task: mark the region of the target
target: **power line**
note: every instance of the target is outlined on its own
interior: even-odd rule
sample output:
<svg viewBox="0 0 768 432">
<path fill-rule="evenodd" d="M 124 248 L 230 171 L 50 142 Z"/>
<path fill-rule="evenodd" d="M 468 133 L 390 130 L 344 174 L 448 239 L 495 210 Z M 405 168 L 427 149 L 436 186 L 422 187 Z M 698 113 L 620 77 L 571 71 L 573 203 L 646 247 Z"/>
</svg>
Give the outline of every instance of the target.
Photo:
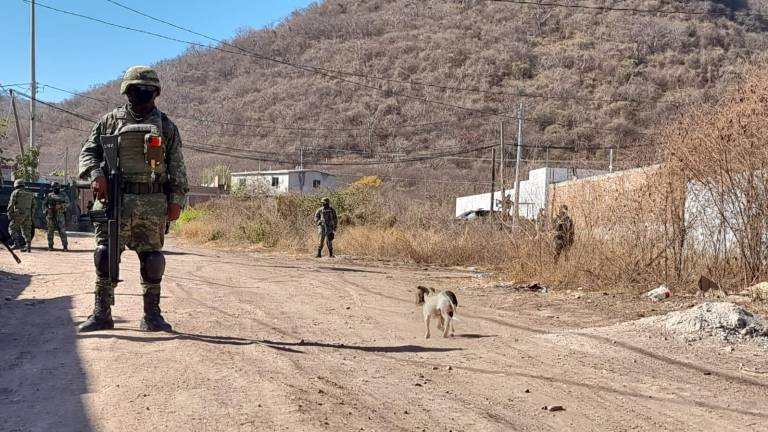
<svg viewBox="0 0 768 432">
<path fill-rule="evenodd" d="M 249 123 L 239 123 L 208 119 L 197 117 L 169 114 L 175 118 L 184 119 L 188 120 L 236 127 L 249 128 L 259 128 L 281 130 L 306 131 L 342 131 L 349 132 L 373 129 L 376 130 L 390 130 L 404 128 L 417 128 L 479 119 L 483 117 L 494 116 L 498 113 L 487 112 L 485 114 L 461 119 L 443 120 L 423 123 L 405 124 L 372 128 L 364 127 L 333 128 L 327 127 L 308 127 L 298 126 L 294 127 L 269 125 Z M 64 89 L 47 84 L 42 86 L 77 96 L 80 96 L 109 105 L 119 104 L 119 103 L 91 97 L 78 92 Z M 524 118 L 523 122 L 533 123 L 542 126 L 556 125 L 568 128 L 574 128 L 569 124 Z M 584 125 L 577 126 L 581 128 L 613 132 L 618 132 L 615 129 Z M 256 136 L 245 134 L 232 134 L 235 135 L 262 138 L 261 136 Z M 634 131 L 633 133 L 646 136 L 645 132 Z M 304 136 L 307 138 L 324 138 L 326 137 L 308 136 Z M 366 136 L 360 135 L 350 137 L 364 138 Z M 517 117 L 512 117 L 504 115 L 505 117 L 517 120 Z M 508 114 L 513 111 L 510 111 L 497 114 Z M 272 137 L 282 138 L 284 136 L 269 136 Z M 290 135 L 285 138 L 292 138 Z"/>
<path fill-rule="evenodd" d="M 103 20 L 78 13 L 63 10 L 37 2 L 35 4 L 41 7 L 61 13 L 115 27 L 177 42 L 238 55 L 256 58 L 267 61 L 273 62 L 320 75 L 338 81 L 388 94 L 396 95 L 410 99 L 460 110 L 502 117 L 509 117 L 497 112 L 490 112 L 449 103 L 438 101 L 390 90 L 340 77 L 324 72 L 317 68 L 305 66 L 247 51 L 240 48 L 243 52 L 236 52 L 217 47 L 184 40 L 148 31 L 113 23 Z M 21 0 L 27 4 L 30 0 Z"/>
<path fill-rule="evenodd" d="M 294 63 L 285 60 L 273 58 L 262 54 L 247 50 L 237 46 L 223 42 L 240 50 L 242 52 L 236 52 L 224 49 L 220 47 L 202 44 L 131 27 L 113 23 L 85 15 L 60 9 L 36 2 L 40 7 L 118 28 L 141 33 L 169 40 L 233 54 L 247 56 L 284 65 L 339 81 L 390 95 L 395 95 L 422 102 L 459 110 L 481 114 L 485 116 L 493 116 L 517 120 L 517 119 L 498 111 L 487 111 L 412 95 L 348 79 L 325 72 L 322 68 Z M 599 127 L 581 126 L 590 129 L 615 132 L 615 130 Z M 365 76 L 366 78 L 375 79 L 375 77 Z M 358 74 L 348 73 L 353 76 Z M 29 0 L 21 0 L 28 3 Z M 523 119 L 527 122 L 532 120 Z M 564 127 L 568 125 L 559 124 Z"/>
<path fill-rule="evenodd" d="M 291 127 L 276 125 L 249 123 L 238 123 L 215 120 L 189 116 L 184 116 L 168 113 L 171 117 L 182 119 L 222 125 L 249 128 L 258 128 L 280 130 L 319 131 L 323 132 L 330 131 L 338 131 L 349 132 L 373 129 L 374 130 L 390 130 L 412 128 L 418 128 L 451 123 L 457 123 L 471 120 L 475 120 L 490 116 L 490 114 L 486 115 L 479 115 L 462 118 L 451 119 L 417 123 L 406 123 L 389 126 L 376 126 L 372 128 L 362 126 L 360 127 L 337 128 L 325 127 Z M 65 89 L 48 84 L 44 84 L 43 86 L 75 96 L 79 96 L 91 100 L 102 103 L 109 106 L 120 105 L 122 102 L 106 100 L 92 97 L 80 92 Z M 503 112 L 507 114 L 511 112 Z"/>
<path fill-rule="evenodd" d="M 678 15 L 703 16 L 729 16 L 736 15 L 751 16 L 765 18 L 768 16 L 760 13 L 731 11 L 725 11 L 721 12 L 715 11 L 690 11 L 663 9 L 654 9 L 627 7 L 606 6 L 575 4 L 568 4 L 555 2 L 524 0 L 489 0 L 492 2 L 518 4 L 518 5 L 531 6 L 554 8 L 580 9 L 607 12 L 642 13 L 647 14 Z"/>
<path fill-rule="evenodd" d="M 661 102 L 626 99 L 610 98 L 605 99 L 573 96 L 556 96 L 518 92 L 512 92 L 496 90 L 491 90 L 469 87 L 451 86 L 411 80 L 408 81 L 335 69 L 329 69 L 313 65 L 301 64 L 294 65 L 325 72 L 381 81 L 385 82 L 436 88 L 444 90 L 519 97 L 558 100 L 569 100 L 611 103 L 616 102 L 643 103 L 654 104 L 659 103 L 676 105 L 672 102 Z M 241 51 L 261 56 L 266 58 L 267 56 L 245 49 L 235 44 L 227 42 L 156 17 L 132 8 L 113 0 L 105 0 L 108 2 L 144 17 L 190 33 L 220 44 L 235 48 Z M 290 63 L 284 60 L 285 64 Z"/>
<path fill-rule="evenodd" d="M 391 180 L 396 181 L 406 181 L 434 183 L 461 184 L 490 184 L 490 182 L 481 180 L 473 181 L 449 180 L 439 180 L 433 179 L 396 177 L 375 175 L 376 177 L 387 181 Z M 358 178 L 365 175 L 341 174 L 333 174 L 337 177 Z"/>
<path fill-rule="evenodd" d="M 494 145 L 474 149 L 464 150 L 448 153 L 422 155 L 406 158 L 387 160 L 354 162 L 316 163 L 317 165 L 332 166 L 361 166 L 402 163 L 423 161 L 437 159 L 469 153 L 495 147 Z M 260 153 L 270 155 L 279 155 L 278 153 L 211 145 L 189 142 L 189 148 L 196 151 L 223 156 L 236 158 L 283 163 L 292 163 L 287 161 L 276 159 L 256 157 L 241 154 L 237 155 L 228 152 L 234 151 L 237 152 Z M 24 93 L 16 92 L 24 97 L 36 100 L 46 106 L 60 111 L 83 120 L 91 122 L 95 122 L 96 120 L 84 116 L 76 112 L 65 109 L 46 102 L 40 101 Z M 524 145 L 525 148 L 560 149 L 566 150 L 578 151 L 578 148 L 566 146 L 546 146 Z M 608 149 L 611 147 L 591 147 L 583 150 L 595 150 Z M 634 146 L 624 146 L 621 148 L 652 146 L 652 144 L 639 144 Z M 70 128 L 85 132 L 85 130 Z"/>
<path fill-rule="evenodd" d="M 78 118 L 85 121 L 92 122 L 96 122 L 96 119 L 90 118 L 83 115 L 74 111 L 69 110 L 44 101 L 40 100 L 25 93 L 17 91 L 15 93 L 27 99 L 32 100 L 36 102 L 44 105 L 55 110 L 57 110 Z"/>
</svg>

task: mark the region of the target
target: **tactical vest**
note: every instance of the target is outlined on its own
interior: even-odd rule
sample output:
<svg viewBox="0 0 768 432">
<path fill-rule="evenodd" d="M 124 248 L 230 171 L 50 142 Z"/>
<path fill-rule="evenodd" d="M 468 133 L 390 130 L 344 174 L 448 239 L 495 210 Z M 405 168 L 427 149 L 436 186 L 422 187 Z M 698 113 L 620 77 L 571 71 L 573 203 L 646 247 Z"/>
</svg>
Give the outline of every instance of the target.
<svg viewBox="0 0 768 432">
<path fill-rule="evenodd" d="M 334 223 L 333 214 L 334 210 L 333 209 L 329 207 L 330 208 L 321 208 L 321 221 L 324 226 L 329 227 L 333 227 Z"/>
<path fill-rule="evenodd" d="M 65 204 L 65 200 L 64 195 L 60 194 L 50 193 L 47 198 L 47 202 L 48 210 L 53 214 L 57 214 L 60 210 L 62 213 L 66 211 Z"/>
<path fill-rule="evenodd" d="M 15 201 L 15 205 L 14 212 L 24 214 L 31 212 L 32 207 L 32 203 L 34 199 L 34 195 L 30 192 L 23 190 L 19 190 L 16 194 Z"/>
<path fill-rule="evenodd" d="M 167 181 L 165 157 L 167 146 L 166 139 L 163 133 L 163 115 L 159 110 L 155 110 L 146 117 L 138 121 L 129 113 L 126 107 L 120 107 L 115 110 L 117 125 L 115 133 L 119 135 L 118 148 L 121 169 L 126 182 L 139 183 L 161 183 Z"/>
</svg>

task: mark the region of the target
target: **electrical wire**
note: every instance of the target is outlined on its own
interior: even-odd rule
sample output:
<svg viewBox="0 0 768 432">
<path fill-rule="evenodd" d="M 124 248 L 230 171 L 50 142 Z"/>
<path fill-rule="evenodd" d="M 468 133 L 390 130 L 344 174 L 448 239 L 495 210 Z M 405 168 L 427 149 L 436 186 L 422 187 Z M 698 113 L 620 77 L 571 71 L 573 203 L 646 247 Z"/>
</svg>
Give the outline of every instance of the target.
<svg viewBox="0 0 768 432">
<path fill-rule="evenodd" d="M 330 131 L 348 132 L 374 130 L 389 130 L 418 128 L 434 126 L 443 124 L 456 123 L 480 119 L 491 115 L 478 115 L 452 119 L 418 123 L 406 123 L 389 126 L 361 127 L 338 128 L 324 127 L 291 127 L 276 125 L 249 123 L 238 123 L 215 120 L 189 116 L 184 116 L 168 113 L 171 117 L 182 119 L 222 125 L 249 128 L 258 128 L 280 130 L 315 131 L 319 131 L 323 132 Z M 125 102 L 112 101 L 91 97 L 83 93 L 68 90 L 48 84 L 43 84 L 43 86 L 75 96 L 79 96 L 88 99 L 102 103 L 108 106 L 122 105 Z M 515 111 L 509 111 L 504 114 L 512 113 Z"/>
<path fill-rule="evenodd" d="M 119 28 L 173 41 L 238 55 L 242 55 L 276 63 L 319 75 L 334 80 L 377 91 L 386 95 L 395 95 L 409 99 L 463 111 L 502 118 L 517 119 L 498 111 L 488 111 L 430 99 L 379 87 L 357 81 L 350 80 L 324 71 L 321 68 L 294 63 L 284 60 L 270 57 L 235 46 L 241 52 L 230 51 L 220 47 L 202 44 L 131 27 L 113 23 L 107 21 L 82 14 L 64 10 L 37 2 L 38 6 L 61 13 Z M 604 131 L 617 132 L 614 130 L 600 127 L 588 126 L 580 126 L 584 128 Z M 530 119 L 523 119 L 524 121 L 537 122 Z M 30 0 L 21 0 L 28 4 Z M 553 123 L 566 127 L 568 125 Z M 538 122 L 543 124 L 546 122 Z"/>
<path fill-rule="evenodd" d="M 672 102 L 662 102 L 612 98 L 595 98 L 572 96 L 556 96 L 518 92 L 513 92 L 466 87 L 452 86 L 410 80 L 408 81 L 335 69 L 329 69 L 313 65 L 301 64 L 294 64 L 304 68 L 313 69 L 333 74 L 337 74 L 413 86 L 421 86 L 453 91 L 530 98 L 557 100 L 568 100 L 610 103 L 621 102 L 654 104 L 659 103 L 676 104 Z M 267 56 L 241 47 L 235 44 L 230 43 L 153 16 L 130 7 L 114 0 L 104 0 L 110 3 L 149 19 L 204 38 L 216 43 L 234 48 L 244 52 L 254 54 L 266 58 Z M 283 60 L 284 64 L 291 63 Z"/>
<path fill-rule="evenodd" d="M 543 1 L 521 0 L 488 0 L 492 2 L 516 4 L 526 6 L 531 6 L 553 8 L 560 8 L 575 9 L 592 10 L 602 12 L 613 12 L 634 13 L 651 14 L 674 15 L 705 16 L 728 16 L 741 15 L 749 17 L 753 17 L 768 18 L 768 16 L 760 13 L 744 12 L 732 11 L 728 12 L 706 11 L 689 11 L 662 9 L 654 9 L 627 7 L 607 6 L 576 4 L 571 4 Z"/>
</svg>

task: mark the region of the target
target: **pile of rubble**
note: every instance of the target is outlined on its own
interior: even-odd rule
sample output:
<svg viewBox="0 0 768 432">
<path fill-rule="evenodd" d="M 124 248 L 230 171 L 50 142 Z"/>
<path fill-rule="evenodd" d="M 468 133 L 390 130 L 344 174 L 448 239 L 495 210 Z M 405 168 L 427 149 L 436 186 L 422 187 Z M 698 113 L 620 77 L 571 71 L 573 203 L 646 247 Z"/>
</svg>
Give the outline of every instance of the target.
<svg viewBox="0 0 768 432">
<path fill-rule="evenodd" d="M 688 341 L 700 340 L 706 337 L 717 337 L 727 341 L 746 340 L 751 339 L 768 347 L 768 321 L 733 303 L 703 303 L 689 309 L 670 313 L 660 319 L 665 332 Z"/>
</svg>

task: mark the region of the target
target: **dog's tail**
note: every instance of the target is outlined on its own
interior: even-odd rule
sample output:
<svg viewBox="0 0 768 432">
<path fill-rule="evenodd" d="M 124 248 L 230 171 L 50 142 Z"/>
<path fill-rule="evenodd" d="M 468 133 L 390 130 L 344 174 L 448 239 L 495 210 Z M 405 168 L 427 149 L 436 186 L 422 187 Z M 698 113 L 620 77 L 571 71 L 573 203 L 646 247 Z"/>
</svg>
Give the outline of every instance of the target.
<svg viewBox="0 0 768 432">
<path fill-rule="evenodd" d="M 458 307 L 458 303 L 456 295 L 451 291 L 445 291 L 445 293 L 451 302 L 451 309 L 448 313 L 451 318 L 455 320 L 458 320 L 458 316 L 457 318 L 456 313 Z"/>
</svg>

